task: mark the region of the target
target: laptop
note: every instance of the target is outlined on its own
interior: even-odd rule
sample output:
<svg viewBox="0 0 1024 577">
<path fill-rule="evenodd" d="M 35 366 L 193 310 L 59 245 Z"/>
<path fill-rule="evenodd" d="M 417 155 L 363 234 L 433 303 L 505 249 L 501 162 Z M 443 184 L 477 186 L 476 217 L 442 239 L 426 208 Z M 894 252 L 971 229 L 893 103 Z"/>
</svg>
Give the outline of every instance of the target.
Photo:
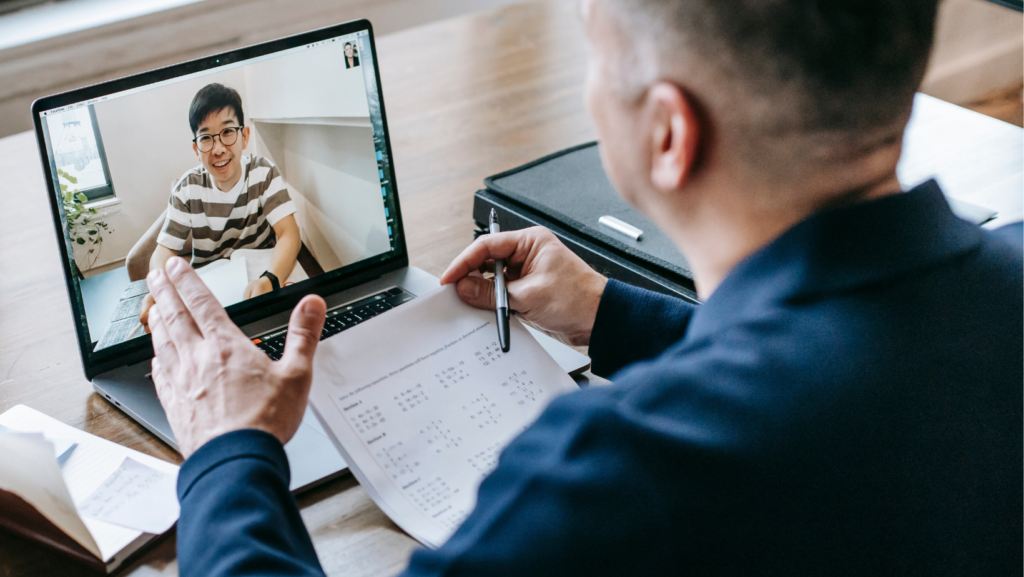
<svg viewBox="0 0 1024 577">
<path fill-rule="evenodd" d="M 362 19 L 39 99 L 32 110 L 84 371 L 96 392 L 169 445 L 178 449 L 151 379 L 152 342 L 140 315 L 147 308 L 146 274 L 175 253 L 189 259 L 237 325 L 272 359 L 280 358 L 290 311 L 305 294 L 321 294 L 329 306 L 323 339 L 384 313 L 440 286 L 436 277 L 410 266 L 371 24 Z M 286 447 L 293 491 L 307 489 L 343 473 L 346 465 L 308 408 L 302 426 Z M 589 368 L 589 358 L 545 336 L 534 333 L 565 370 L 575 375 Z"/>
</svg>

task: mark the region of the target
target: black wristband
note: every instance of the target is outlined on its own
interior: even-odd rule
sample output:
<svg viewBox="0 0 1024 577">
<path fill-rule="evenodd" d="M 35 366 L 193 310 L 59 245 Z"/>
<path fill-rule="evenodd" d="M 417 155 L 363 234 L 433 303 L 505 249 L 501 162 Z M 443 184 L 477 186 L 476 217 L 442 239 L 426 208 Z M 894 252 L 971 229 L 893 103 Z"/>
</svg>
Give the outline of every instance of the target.
<svg viewBox="0 0 1024 577">
<path fill-rule="evenodd" d="M 269 270 L 264 272 L 261 276 L 261 278 L 266 278 L 271 281 L 272 286 L 272 290 L 279 290 L 281 287 L 280 282 L 277 276 L 272 273 Z"/>
</svg>

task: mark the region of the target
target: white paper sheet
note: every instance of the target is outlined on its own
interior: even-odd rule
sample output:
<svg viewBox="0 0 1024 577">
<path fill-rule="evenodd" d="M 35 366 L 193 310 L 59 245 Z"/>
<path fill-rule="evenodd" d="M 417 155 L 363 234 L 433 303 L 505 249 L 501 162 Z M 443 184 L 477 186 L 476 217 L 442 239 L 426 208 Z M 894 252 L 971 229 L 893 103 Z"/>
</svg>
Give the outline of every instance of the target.
<svg viewBox="0 0 1024 577">
<path fill-rule="evenodd" d="M 58 464 L 62 463 L 70 453 L 78 444 L 74 442 L 66 439 L 51 438 L 45 437 L 42 433 L 36 432 L 23 432 L 8 428 L 0 425 L 0 432 L 7 432 L 12 433 L 30 438 L 49 441 L 52 445 L 54 449 L 54 454 Z"/>
<path fill-rule="evenodd" d="M 47 436 L 69 439 L 79 444 L 70 455 L 60 469 L 73 502 L 79 504 L 119 467 L 124 458 L 129 456 L 140 463 L 176 477 L 179 467 L 171 463 L 149 456 L 79 430 L 24 405 L 17 405 L 0 415 L 0 425 L 21 431 L 40 432 Z M 116 554 L 141 536 L 143 532 L 118 526 L 99 520 L 87 518 L 83 521 L 99 547 L 102 561 L 107 562 Z"/>
<path fill-rule="evenodd" d="M 435 547 L 443 543 L 473 508 L 479 483 L 495 467 L 500 450 L 536 419 L 552 398 L 579 388 L 516 319 L 512 319 L 510 352 L 502 353 L 498 344 L 494 312 L 471 308 L 459 300 L 453 287 L 448 285 L 322 342 L 315 358 L 311 405 L 359 481 L 391 519 L 424 544 Z"/>
<path fill-rule="evenodd" d="M 248 283 L 248 279 L 245 258 L 236 259 L 221 259 L 196 270 L 197 273 L 221 304 L 226 307 L 239 302 L 243 300 L 243 293 Z"/>
<path fill-rule="evenodd" d="M 915 96 L 913 111 L 904 135 L 903 151 L 896 174 L 904 188 L 910 188 L 929 178 L 937 180 L 947 197 L 974 204 L 997 212 L 996 219 L 986 224 L 985 228 L 994 228 L 1021 220 L 1024 216 L 1024 133 L 1021 128 L 920 93 Z"/>
<path fill-rule="evenodd" d="M 163 534 L 177 521 L 180 511 L 175 489 L 176 475 L 159 471 L 138 462 L 126 456 L 120 465 L 98 488 L 78 505 L 79 515 L 152 534 Z"/>
</svg>

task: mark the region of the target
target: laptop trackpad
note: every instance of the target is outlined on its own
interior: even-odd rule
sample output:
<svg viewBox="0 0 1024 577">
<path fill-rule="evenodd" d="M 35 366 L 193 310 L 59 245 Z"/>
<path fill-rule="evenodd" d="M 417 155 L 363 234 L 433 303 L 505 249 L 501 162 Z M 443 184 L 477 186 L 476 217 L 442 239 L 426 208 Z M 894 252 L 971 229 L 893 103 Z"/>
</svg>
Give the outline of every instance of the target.
<svg viewBox="0 0 1024 577">
<path fill-rule="evenodd" d="M 311 410 L 307 407 L 302 423 L 291 441 L 284 446 L 291 472 L 291 480 L 289 489 L 293 492 L 345 469 L 347 465 L 332 443 L 323 431 Z"/>
</svg>

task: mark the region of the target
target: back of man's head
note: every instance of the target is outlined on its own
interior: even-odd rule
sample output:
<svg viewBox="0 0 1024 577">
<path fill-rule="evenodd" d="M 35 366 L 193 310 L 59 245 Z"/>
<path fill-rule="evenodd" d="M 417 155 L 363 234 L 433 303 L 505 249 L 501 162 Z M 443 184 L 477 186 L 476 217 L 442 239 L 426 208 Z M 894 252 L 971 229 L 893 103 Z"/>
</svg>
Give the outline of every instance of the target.
<svg viewBox="0 0 1024 577">
<path fill-rule="evenodd" d="M 902 128 L 911 108 L 914 94 L 924 74 L 932 42 L 938 0 L 599 0 L 611 8 L 610 14 L 619 22 L 628 45 L 619 76 L 621 94 L 639 96 L 647 85 L 658 80 L 675 81 L 696 92 L 701 104 L 714 111 L 719 130 L 733 133 L 732 144 L 742 143 L 747 155 L 759 155 L 779 139 L 798 140 L 805 135 L 816 135 L 849 149 L 852 143 L 845 135 L 867 134 L 888 127 Z"/>
</svg>

